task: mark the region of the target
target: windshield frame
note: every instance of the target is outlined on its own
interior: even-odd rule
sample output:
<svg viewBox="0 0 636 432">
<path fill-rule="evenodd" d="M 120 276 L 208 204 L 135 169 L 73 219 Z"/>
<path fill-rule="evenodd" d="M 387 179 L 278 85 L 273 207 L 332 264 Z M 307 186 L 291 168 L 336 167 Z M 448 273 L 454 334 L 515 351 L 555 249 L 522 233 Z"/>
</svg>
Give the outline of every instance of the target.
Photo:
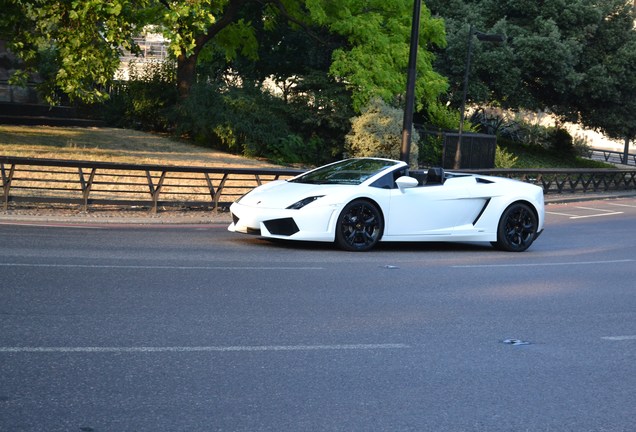
<svg viewBox="0 0 636 432">
<path fill-rule="evenodd" d="M 323 185 L 360 185 L 374 178 L 378 175 L 396 167 L 404 165 L 404 162 L 389 159 L 375 158 L 351 158 L 329 164 L 312 170 L 286 181 L 293 183 L 297 183 Z"/>
</svg>

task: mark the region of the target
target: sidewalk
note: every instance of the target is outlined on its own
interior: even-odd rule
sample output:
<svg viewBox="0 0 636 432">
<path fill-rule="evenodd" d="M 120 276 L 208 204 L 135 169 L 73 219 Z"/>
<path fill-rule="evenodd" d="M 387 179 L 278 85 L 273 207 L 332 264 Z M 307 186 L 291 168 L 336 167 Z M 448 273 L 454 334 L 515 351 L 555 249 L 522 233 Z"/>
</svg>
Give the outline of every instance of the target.
<svg viewBox="0 0 636 432">
<path fill-rule="evenodd" d="M 147 208 L 109 208 L 102 206 L 96 206 L 87 212 L 82 212 L 75 206 L 31 205 L 23 204 L 18 206 L 11 206 L 7 212 L 0 210 L 0 223 L 57 224 L 116 224 L 139 225 L 200 225 L 204 224 L 225 225 L 231 223 L 231 214 L 226 210 L 176 209 L 169 208 L 161 209 L 155 214 L 150 213 Z M 561 203 L 571 203 L 609 199 L 636 197 L 636 191 L 624 191 L 624 192 L 546 195 L 545 200 L 546 205 Z"/>
<path fill-rule="evenodd" d="M 167 225 L 226 224 L 231 223 L 231 214 L 227 211 L 221 210 L 217 211 L 196 209 L 161 209 L 154 215 L 146 208 L 105 208 L 101 206 L 96 206 L 87 212 L 83 212 L 72 206 L 21 205 L 10 208 L 6 212 L 0 210 L 0 223 L 18 222 L 23 223 L 89 224 L 98 224 Z"/>
</svg>

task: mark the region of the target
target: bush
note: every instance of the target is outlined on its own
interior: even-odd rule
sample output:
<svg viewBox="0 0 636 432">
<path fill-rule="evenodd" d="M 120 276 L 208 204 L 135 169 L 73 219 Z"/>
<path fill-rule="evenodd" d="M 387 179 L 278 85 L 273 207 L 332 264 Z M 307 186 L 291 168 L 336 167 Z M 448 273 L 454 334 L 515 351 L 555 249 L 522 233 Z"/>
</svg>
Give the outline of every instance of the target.
<svg viewBox="0 0 636 432">
<path fill-rule="evenodd" d="M 435 102 L 430 104 L 427 110 L 428 122 L 434 127 L 439 130 L 458 130 L 460 121 L 460 111 L 450 109 L 446 106 L 438 102 Z M 468 125 L 470 129 L 470 125 Z"/>
<path fill-rule="evenodd" d="M 522 131 L 519 123 L 501 110 L 494 108 L 482 107 L 473 112 L 470 118 L 470 122 L 474 125 L 475 130 L 481 133 L 488 134 L 515 141 L 521 140 Z"/>
<path fill-rule="evenodd" d="M 345 157 L 381 157 L 395 159 L 400 159 L 403 118 L 403 111 L 388 105 L 380 99 L 373 99 L 363 111 L 361 115 L 352 119 L 352 127 L 350 132 L 345 138 Z M 412 145 L 410 155 L 411 166 L 417 168 L 419 150 L 418 145 Z M 412 136 L 412 142 L 417 144 L 420 135 L 413 129 Z"/>
<path fill-rule="evenodd" d="M 513 168 L 518 161 L 518 157 L 513 154 L 509 152 L 504 148 L 497 145 L 495 155 L 495 168 Z"/>
<path fill-rule="evenodd" d="M 227 128 L 232 130 L 231 136 L 219 136 L 232 147 L 238 148 L 246 156 L 255 157 L 270 157 L 269 149 L 271 144 L 286 138 L 291 134 L 284 111 L 284 101 L 255 89 L 232 89 L 223 95 L 225 110 L 225 123 Z"/>
<path fill-rule="evenodd" d="M 330 78 L 322 72 L 311 72 L 298 79 L 296 86 L 291 88 L 286 107 L 288 121 L 295 134 L 302 137 L 308 149 L 303 150 L 303 154 L 310 156 L 309 150 L 314 151 L 311 159 L 304 161 L 315 165 L 320 165 L 343 157 L 345 137 L 351 128 L 351 119 L 355 114 L 351 105 L 351 95 L 343 83 L 339 83 Z"/>
<path fill-rule="evenodd" d="M 418 144 L 419 148 L 419 165 L 427 167 L 436 166 L 441 166 L 443 162 L 442 160 L 443 156 L 443 135 L 441 134 L 427 134 L 423 135 Z"/>
<path fill-rule="evenodd" d="M 573 136 L 573 143 L 574 151 L 575 155 L 580 157 L 587 158 L 591 158 L 592 154 L 592 149 L 589 141 L 586 137 L 578 135 Z"/>
<path fill-rule="evenodd" d="M 273 149 L 272 144 L 288 138 L 291 134 L 284 115 L 284 102 L 255 88 L 235 88 L 223 89 L 207 84 L 200 84 L 192 87 L 190 96 L 178 106 L 176 122 L 178 126 L 177 130 L 179 134 L 188 136 L 200 144 L 207 145 L 252 157 L 270 157 Z M 281 158 L 280 148 L 274 154 L 277 159 Z"/>
<path fill-rule="evenodd" d="M 194 140 L 199 144 L 211 146 L 247 156 L 266 158 L 280 164 L 322 165 L 342 156 L 344 137 L 350 127 L 350 110 L 347 106 L 345 96 L 336 93 L 333 99 L 324 100 L 324 95 L 317 93 L 304 82 L 303 92 L 289 96 L 286 100 L 269 92 L 260 86 L 243 83 L 243 87 L 207 83 L 194 85 L 187 100 L 181 102 L 173 120 L 177 126 L 177 133 Z"/>
<path fill-rule="evenodd" d="M 116 82 L 111 88 L 109 100 L 104 103 L 103 108 L 104 117 L 107 123 L 119 127 L 131 127 L 143 130 L 166 131 L 172 129 L 171 116 L 171 111 L 177 101 L 176 81 L 173 61 L 154 64 L 149 64 L 142 67 L 132 63 L 129 67 L 129 80 Z"/>
<path fill-rule="evenodd" d="M 550 145 L 551 149 L 557 156 L 565 158 L 571 158 L 575 156 L 575 151 L 572 137 L 568 131 L 559 127 L 551 128 L 549 132 L 549 137 Z"/>
<path fill-rule="evenodd" d="M 302 137 L 296 134 L 291 134 L 268 145 L 268 158 L 274 162 L 281 164 L 313 163 L 316 159 L 317 154 L 323 143 L 319 138 L 310 139 L 306 143 Z"/>
<path fill-rule="evenodd" d="M 191 88 L 189 96 L 186 100 L 182 101 L 175 107 L 172 120 L 175 125 L 175 133 L 179 136 L 187 138 L 198 144 L 214 147 L 222 147 L 223 143 L 216 134 L 215 129 L 224 123 L 224 102 L 221 94 L 218 88 L 208 85 L 195 85 Z"/>
</svg>

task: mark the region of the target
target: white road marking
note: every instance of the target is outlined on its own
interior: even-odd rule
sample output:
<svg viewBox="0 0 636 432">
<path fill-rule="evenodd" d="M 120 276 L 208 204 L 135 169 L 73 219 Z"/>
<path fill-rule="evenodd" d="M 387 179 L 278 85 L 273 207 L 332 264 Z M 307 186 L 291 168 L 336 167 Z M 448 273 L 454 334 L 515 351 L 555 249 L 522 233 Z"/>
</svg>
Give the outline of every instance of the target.
<svg viewBox="0 0 636 432">
<path fill-rule="evenodd" d="M 582 219 L 587 218 L 600 217 L 616 215 L 622 214 L 625 212 L 608 212 L 610 213 L 605 213 L 589 215 L 575 216 L 574 216 L 569 219 Z"/>
<path fill-rule="evenodd" d="M 47 264 L 25 263 L 0 263 L 0 267 L 28 267 L 51 268 L 79 268 L 102 269 L 157 269 L 180 270 L 229 270 L 233 271 L 240 270 L 292 270 L 324 270 L 324 267 L 282 267 L 248 266 L 176 266 L 130 265 L 93 265 L 71 264 Z"/>
<path fill-rule="evenodd" d="M 0 347 L 0 353 L 160 353 L 173 352 L 180 353 L 203 352 L 256 352 L 279 351 L 315 351 L 338 350 L 375 350 L 398 349 L 408 349 L 412 347 L 405 344 L 347 344 L 343 345 L 283 345 L 261 346 L 196 346 L 154 347 L 150 346 L 146 347 L 142 346 L 138 347 Z"/>
<path fill-rule="evenodd" d="M 578 219 L 595 217 L 608 216 L 614 215 L 623 214 L 623 212 L 618 212 L 610 210 L 595 208 L 594 208 L 578 206 L 574 208 L 584 210 L 588 210 L 590 211 L 601 212 L 596 214 L 591 215 L 587 215 L 575 216 L 571 217 L 571 219 Z"/>
<path fill-rule="evenodd" d="M 583 210 L 598 212 L 601 212 L 589 215 L 579 215 L 567 213 L 556 212 L 552 212 L 546 211 L 546 214 L 569 217 L 571 219 L 582 219 L 587 218 L 609 216 L 622 214 L 625 212 L 618 212 L 616 211 L 603 209 L 586 207 L 577 206 L 572 208 Z"/>
<path fill-rule="evenodd" d="M 577 215 L 567 214 L 569 213 L 552 212 L 547 211 L 544 213 L 548 214 L 561 216 L 574 217 Z"/>
<path fill-rule="evenodd" d="M 611 341 L 621 341 L 632 340 L 636 340 L 636 335 L 627 335 L 625 336 L 613 336 L 601 337 L 601 339 Z"/>
<path fill-rule="evenodd" d="M 623 260 L 597 261 L 569 262 L 555 263 L 534 263 L 512 264 L 491 264 L 469 265 L 460 265 L 450 266 L 453 268 L 482 268 L 505 267 L 531 267 L 554 266 L 562 266 L 585 265 L 610 264 L 627 263 L 636 261 L 632 259 L 625 259 Z"/>
<path fill-rule="evenodd" d="M 608 202 L 607 205 L 621 207 L 636 208 L 636 205 L 622 204 L 618 203 L 614 203 Z"/>
<path fill-rule="evenodd" d="M 578 206 L 574 208 L 576 208 L 585 210 L 589 210 L 602 212 L 609 213 L 613 213 L 613 211 L 604 209 L 594 208 Z"/>
</svg>

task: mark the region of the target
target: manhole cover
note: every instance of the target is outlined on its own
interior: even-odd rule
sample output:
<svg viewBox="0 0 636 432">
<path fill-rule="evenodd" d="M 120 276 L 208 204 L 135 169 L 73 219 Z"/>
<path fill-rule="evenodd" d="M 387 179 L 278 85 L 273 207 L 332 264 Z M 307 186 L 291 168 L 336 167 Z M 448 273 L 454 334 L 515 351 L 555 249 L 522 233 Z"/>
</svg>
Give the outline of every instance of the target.
<svg viewBox="0 0 636 432">
<path fill-rule="evenodd" d="M 521 340 L 519 339 L 506 339 L 502 341 L 502 343 L 510 345 L 518 346 L 519 345 L 529 345 L 530 343 L 531 342 Z"/>
</svg>

